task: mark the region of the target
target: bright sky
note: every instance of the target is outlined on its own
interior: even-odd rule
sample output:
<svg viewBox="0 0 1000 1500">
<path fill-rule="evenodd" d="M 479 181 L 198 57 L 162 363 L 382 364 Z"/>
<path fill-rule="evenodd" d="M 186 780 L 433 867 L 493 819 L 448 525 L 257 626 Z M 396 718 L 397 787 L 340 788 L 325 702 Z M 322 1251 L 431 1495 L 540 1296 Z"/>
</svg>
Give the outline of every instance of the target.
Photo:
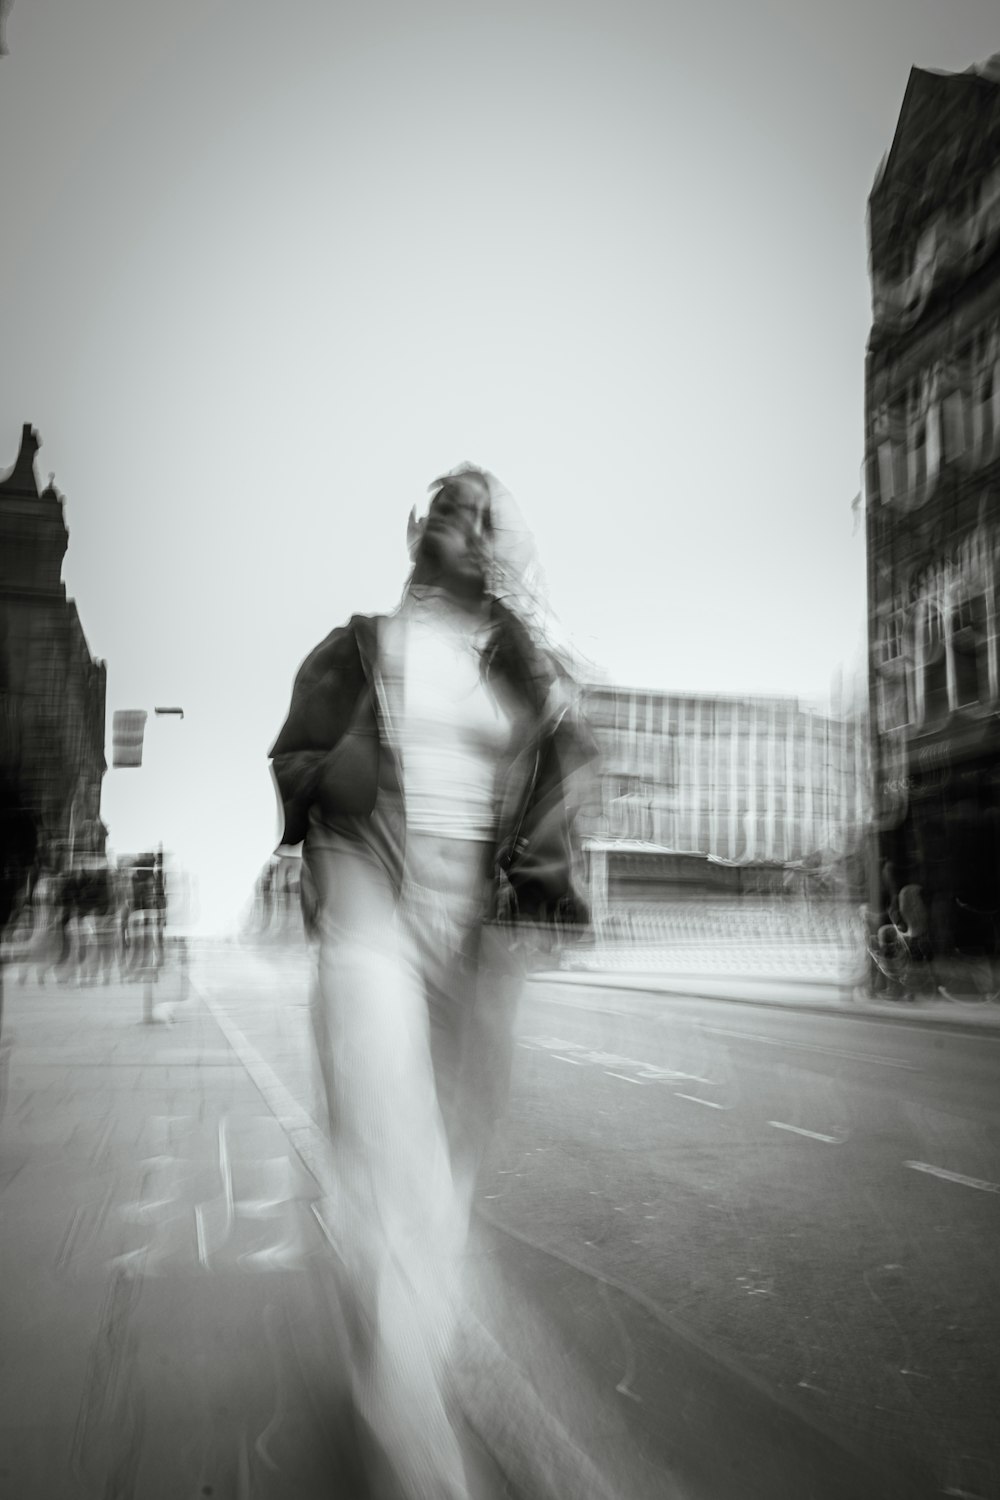
<svg viewBox="0 0 1000 1500">
<path fill-rule="evenodd" d="M 579 648 L 618 681 L 664 688 L 825 694 L 838 663 L 853 664 L 864 621 L 863 553 L 849 505 L 860 484 L 864 347 L 869 321 L 864 205 L 880 159 L 890 143 L 910 65 L 960 70 L 1000 47 L 996 0 L 720 0 L 697 7 L 677 0 L 398 0 L 339 5 L 330 0 L 14 0 L 0 72 L 0 467 L 13 461 L 23 420 L 35 423 L 44 443 L 37 467 L 65 492 L 71 539 L 64 574 L 95 654 L 108 660 L 108 708 L 183 705 L 186 719 L 153 721 L 146 767 L 107 773 L 104 806 L 114 848 L 133 849 L 160 837 L 201 875 L 202 922 L 213 927 L 236 913 L 275 840 L 276 812 L 265 761 L 301 657 L 337 622 L 396 603 L 406 570 L 405 515 L 435 475 L 466 457 L 492 468 L 515 494 L 536 534 L 555 610 Z"/>
</svg>

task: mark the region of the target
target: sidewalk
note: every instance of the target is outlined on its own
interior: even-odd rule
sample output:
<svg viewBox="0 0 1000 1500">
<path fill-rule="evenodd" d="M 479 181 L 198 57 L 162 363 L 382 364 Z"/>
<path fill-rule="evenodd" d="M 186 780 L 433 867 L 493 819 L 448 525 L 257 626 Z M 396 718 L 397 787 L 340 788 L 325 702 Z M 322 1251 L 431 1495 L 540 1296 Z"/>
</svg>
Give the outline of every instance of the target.
<svg viewBox="0 0 1000 1500">
<path fill-rule="evenodd" d="M 0 1492 L 56 1500 L 121 1493 L 133 1500 L 174 1500 L 182 1494 L 308 1500 L 352 1487 L 349 1459 L 331 1441 L 343 1395 L 341 1339 L 323 1276 L 329 1251 L 312 1208 L 319 1192 L 218 1025 L 195 994 L 175 1011 L 174 1025 L 144 1024 L 142 984 L 21 986 L 6 976 L 2 1109 L 0 1121 L 0 1272 L 6 1292 L 0 1315 Z M 179 996 L 176 974 L 165 973 L 154 988 L 157 1005 Z"/>
</svg>

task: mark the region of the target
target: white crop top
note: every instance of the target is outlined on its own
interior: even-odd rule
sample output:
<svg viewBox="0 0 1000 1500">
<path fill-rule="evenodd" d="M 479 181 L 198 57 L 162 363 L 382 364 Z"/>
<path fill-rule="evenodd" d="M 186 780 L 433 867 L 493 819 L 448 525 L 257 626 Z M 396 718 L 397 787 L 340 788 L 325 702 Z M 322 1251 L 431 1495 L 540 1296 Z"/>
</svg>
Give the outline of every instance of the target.
<svg viewBox="0 0 1000 1500">
<path fill-rule="evenodd" d="M 438 598 L 417 604 L 405 613 L 402 709 L 399 731 L 407 825 L 414 830 L 459 839 L 491 841 L 496 835 L 498 774 L 512 752 L 513 721 L 483 680 L 478 646 L 482 639 L 461 615 Z"/>
</svg>

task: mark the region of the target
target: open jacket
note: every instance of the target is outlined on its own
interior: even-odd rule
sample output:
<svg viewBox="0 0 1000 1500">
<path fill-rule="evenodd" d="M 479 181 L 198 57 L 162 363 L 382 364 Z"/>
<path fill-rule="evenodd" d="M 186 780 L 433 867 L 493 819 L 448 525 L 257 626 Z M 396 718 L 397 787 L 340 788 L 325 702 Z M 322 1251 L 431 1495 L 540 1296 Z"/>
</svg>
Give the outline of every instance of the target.
<svg viewBox="0 0 1000 1500">
<path fill-rule="evenodd" d="M 501 922 L 585 923 L 589 917 L 580 888 L 580 852 L 574 826 L 584 772 L 597 755 L 593 739 L 570 710 L 564 682 L 551 660 L 535 646 L 519 620 L 499 603 L 493 603 L 491 640 L 484 654 L 484 671 L 501 676 L 529 711 L 532 728 L 501 789 L 499 829 L 494 856 L 493 917 Z M 318 807 L 327 819 L 370 817 L 378 796 L 391 805 L 401 838 L 406 836 L 402 786 L 379 665 L 379 632 L 387 617 L 356 615 L 336 629 L 309 654 L 296 675 L 289 714 L 270 752 L 284 819 L 283 843 L 295 845 L 307 836 L 311 808 Z"/>
</svg>

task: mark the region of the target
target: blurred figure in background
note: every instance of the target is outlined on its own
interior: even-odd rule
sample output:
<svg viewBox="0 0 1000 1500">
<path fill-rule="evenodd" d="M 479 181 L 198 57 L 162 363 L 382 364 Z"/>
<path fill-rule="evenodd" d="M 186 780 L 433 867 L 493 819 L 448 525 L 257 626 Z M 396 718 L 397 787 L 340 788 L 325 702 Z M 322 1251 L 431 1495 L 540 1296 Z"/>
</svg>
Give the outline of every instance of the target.
<svg viewBox="0 0 1000 1500">
<path fill-rule="evenodd" d="M 121 956 L 118 944 L 120 925 L 117 909 L 116 886 L 106 855 L 85 851 L 77 857 L 73 871 L 63 883 L 63 900 L 70 917 L 75 957 L 76 981 L 81 984 L 95 983 L 101 978 L 105 984 L 110 983 L 113 973 L 120 972 Z"/>
<path fill-rule="evenodd" d="M 33 969 L 35 981 L 43 985 L 62 959 L 66 939 L 61 916 L 61 881 L 55 866 L 55 856 L 49 851 L 40 847 L 17 918 L 16 931 L 8 933 L 12 959 L 17 965 L 20 983 L 25 983 Z"/>
<path fill-rule="evenodd" d="M 127 972 L 131 975 L 144 974 L 160 967 L 163 959 L 164 931 L 166 920 L 166 895 L 161 851 L 141 854 L 132 864 L 126 897 L 128 908 L 126 923 L 127 948 L 126 953 Z"/>
<path fill-rule="evenodd" d="M 400 608 L 390 616 L 354 616 L 317 646 L 297 673 L 289 715 L 271 753 L 285 818 L 284 843 L 303 843 L 303 904 L 319 962 L 313 1017 L 333 1141 L 331 1231 L 342 1266 L 342 1292 L 352 1340 L 352 1395 L 372 1462 L 372 1489 L 413 1500 L 464 1500 L 471 1492 L 456 1421 L 455 1334 L 460 1312 L 459 1281 L 476 1173 L 494 1121 L 504 1107 L 524 946 L 518 932 L 587 920 L 576 885 L 575 792 L 593 752 L 573 712 L 571 683 L 540 630 L 532 542 L 507 491 L 487 472 L 467 464 L 434 482 L 426 518 L 409 517 L 412 570 Z"/>
<path fill-rule="evenodd" d="M 4 959 L 8 927 L 18 914 L 35 860 L 39 837 L 37 820 L 20 778 L 11 767 L 0 767 L 0 944 L 4 945 L 0 958 L 0 1029 L 2 1027 L 3 985 Z"/>
</svg>

